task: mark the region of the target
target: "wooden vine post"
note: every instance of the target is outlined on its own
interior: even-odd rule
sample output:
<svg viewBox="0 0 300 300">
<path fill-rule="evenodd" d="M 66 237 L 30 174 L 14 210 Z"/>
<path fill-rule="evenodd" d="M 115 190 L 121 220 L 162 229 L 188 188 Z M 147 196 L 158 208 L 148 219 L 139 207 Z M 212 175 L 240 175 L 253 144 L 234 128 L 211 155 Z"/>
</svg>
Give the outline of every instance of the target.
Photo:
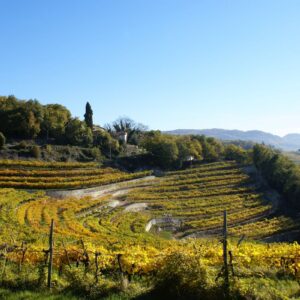
<svg viewBox="0 0 300 300">
<path fill-rule="evenodd" d="M 25 246 L 25 244 L 26 243 L 22 242 L 21 247 L 21 251 L 22 255 L 19 261 L 19 272 L 20 272 L 22 268 L 22 264 L 24 263 L 25 257 L 25 256 L 27 249 Z"/>
<path fill-rule="evenodd" d="M 99 268 L 98 257 L 100 254 L 99 252 L 95 252 L 95 268 L 96 266 L 95 274 L 95 278 L 97 284 L 99 281 Z"/>
<path fill-rule="evenodd" d="M 51 288 L 52 282 L 52 278 L 53 260 L 53 235 L 54 225 L 54 221 L 52 218 L 50 227 L 49 242 L 49 255 L 48 272 L 47 286 L 50 290 Z"/>
<path fill-rule="evenodd" d="M 118 254 L 117 257 L 121 279 L 121 287 L 123 291 L 127 289 L 128 285 L 128 279 L 123 269 L 121 261 L 122 254 Z"/>
<path fill-rule="evenodd" d="M 71 265 L 71 263 L 69 257 L 68 252 L 65 246 L 64 241 L 62 241 L 62 245 L 63 245 L 66 257 L 67 261 L 67 263 L 70 269 L 72 268 Z"/>
<path fill-rule="evenodd" d="M 225 298 L 228 299 L 229 299 L 229 272 L 228 268 L 227 243 L 227 212 L 225 209 L 224 213 L 223 228 L 223 254 L 224 272 L 224 280 Z"/>
</svg>

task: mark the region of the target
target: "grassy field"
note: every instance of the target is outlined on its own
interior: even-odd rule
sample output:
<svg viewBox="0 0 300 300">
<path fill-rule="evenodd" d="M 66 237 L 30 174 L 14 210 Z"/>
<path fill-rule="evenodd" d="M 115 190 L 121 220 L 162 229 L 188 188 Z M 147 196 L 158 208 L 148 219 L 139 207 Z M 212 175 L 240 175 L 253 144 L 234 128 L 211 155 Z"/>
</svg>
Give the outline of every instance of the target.
<svg viewBox="0 0 300 300">
<path fill-rule="evenodd" d="M 232 292 L 241 296 L 254 295 L 263 299 L 296 299 L 298 286 L 297 280 L 300 269 L 300 246 L 296 244 L 265 244 L 257 240 L 298 228 L 298 221 L 274 212 L 277 206 L 253 176 L 248 176 L 249 166 L 242 166 L 232 162 L 224 162 L 205 164 L 184 170 L 166 173 L 163 177 L 149 178 L 145 172 L 130 174 L 111 169 L 102 169 L 92 164 L 71 166 L 62 164 L 53 165 L 36 163 L 29 165 L 2 163 L 0 171 L 3 178 L 16 178 L 32 187 L 32 179 L 36 186 L 35 192 L 12 188 L 0 188 L 0 271 L 0 280 L 3 285 L 19 289 L 23 286 L 43 286 L 45 282 L 49 230 L 50 222 L 54 219 L 54 285 L 57 292 L 67 289 L 66 296 L 45 295 L 45 299 L 73 299 L 75 293 L 86 293 L 88 298 L 107 297 L 111 299 L 130 299 L 144 295 L 160 286 L 170 272 L 177 274 L 181 284 L 189 286 L 187 291 L 207 292 L 207 299 L 222 299 L 219 294 L 223 276 L 217 281 L 223 262 L 222 244 L 220 240 L 224 209 L 228 211 L 229 237 L 229 249 L 233 257 L 231 267 L 236 277 L 232 277 Z M 97 181 L 97 185 L 103 185 L 103 191 L 95 196 L 58 199 L 46 195 L 44 191 L 45 183 L 59 185 L 65 177 L 66 182 L 81 182 L 80 187 L 85 187 L 90 175 Z M 126 276 L 132 280 L 125 291 L 120 279 Z M 7 293 L 7 299 L 17 299 L 7 290 L 3 290 L 0 295 Z M 40 291 L 27 291 L 35 300 Z M 106 191 L 105 185 L 112 182 L 116 183 Z M 197 290 L 202 283 L 206 286 L 204 290 Z M 195 288 L 192 284 L 195 278 L 199 281 Z M 140 177 L 138 181 L 128 182 L 129 179 Z M 194 268 L 199 271 L 190 274 Z M 243 235 L 243 243 L 238 242 Z M 196 239 L 186 237 L 202 237 Z M 264 286 L 263 292 L 259 287 Z"/>
</svg>

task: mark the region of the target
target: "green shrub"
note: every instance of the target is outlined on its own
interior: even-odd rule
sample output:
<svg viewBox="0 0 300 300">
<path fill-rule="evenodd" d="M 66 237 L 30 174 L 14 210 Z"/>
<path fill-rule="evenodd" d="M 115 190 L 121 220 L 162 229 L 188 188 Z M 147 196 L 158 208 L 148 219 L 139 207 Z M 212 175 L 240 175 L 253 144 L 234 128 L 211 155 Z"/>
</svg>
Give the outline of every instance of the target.
<svg viewBox="0 0 300 300">
<path fill-rule="evenodd" d="M 49 144 L 46 145 L 46 150 L 48 154 L 51 154 L 53 150 L 51 145 Z"/>
<path fill-rule="evenodd" d="M 200 265 L 200 261 L 198 257 L 189 257 L 188 255 L 181 253 L 173 253 L 164 260 L 162 268 L 158 272 L 155 278 L 155 292 L 167 299 L 207 299 L 207 277 L 205 268 Z"/>
<path fill-rule="evenodd" d="M 17 148 L 21 150 L 22 149 L 27 149 L 28 145 L 28 143 L 24 140 L 20 142 L 17 146 Z"/>
<path fill-rule="evenodd" d="M 69 291 L 78 297 L 78 299 L 90 299 L 92 300 L 97 299 L 101 299 L 108 296 L 119 293 L 121 290 L 117 281 L 112 281 L 103 277 L 101 279 L 98 284 L 95 280 L 95 276 L 91 272 L 86 273 L 83 268 L 80 267 L 75 269 L 65 270 L 66 279 L 69 284 L 65 291 Z M 113 298 L 108 297 L 112 300 Z"/>
<path fill-rule="evenodd" d="M 282 204 L 296 208 L 300 211 L 300 171 L 299 167 L 294 164 L 290 159 L 277 150 L 264 145 L 257 144 L 253 148 L 253 161 L 256 167 L 267 182 L 267 183 L 281 195 L 282 195 L 283 202 Z"/>
<path fill-rule="evenodd" d="M 41 158 L 41 151 L 39 146 L 35 145 L 31 148 L 31 154 L 34 158 L 39 159 Z"/>
<path fill-rule="evenodd" d="M 99 161 L 101 160 L 101 153 L 99 149 L 100 148 L 94 147 L 90 150 L 90 153 L 94 160 Z"/>
<path fill-rule="evenodd" d="M 118 140 L 113 138 L 107 131 L 97 131 L 94 135 L 94 146 L 95 146 L 100 149 L 102 154 L 110 158 L 111 156 L 115 156 L 119 154 L 121 150 L 120 144 L 119 144 Z"/>
<path fill-rule="evenodd" d="M 4 146 L 6 142 L 6 139 L 3 133 L 1 131 L 0 133 L 0 148 L 1 150 Z"/>
<path fill-rule="evenodd" d="M 238 162 L 238 163 L 242 163 L 246 161 L 247 159 L 247 151 L 240 147 L 233 144 L 230 144 L 225 147 L 224 156 L 225 160 L 234 160 Z"/>
</svg>

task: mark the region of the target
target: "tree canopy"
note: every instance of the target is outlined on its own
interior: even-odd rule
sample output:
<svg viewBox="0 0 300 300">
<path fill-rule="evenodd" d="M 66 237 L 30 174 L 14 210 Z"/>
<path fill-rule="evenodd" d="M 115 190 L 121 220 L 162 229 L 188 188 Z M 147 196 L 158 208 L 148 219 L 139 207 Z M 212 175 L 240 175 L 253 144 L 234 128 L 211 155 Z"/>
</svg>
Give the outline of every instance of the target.
<svg viewBox="0 0 300 300">
<path fill-rule="evenodd" d="M 110 134 L 116 138 L 117 138 L 119 134 L 123 133 L 127 133 L 127 139 L 128 143 L 136 145 L 138 145 L 143 134 L 147 129 L 147 127 L 141 123 L 137 123 L 131 119 L 127 117 L 121 117 L 116 120 L 110 124 L 108 124 L 105 126 L 107 130 Z"/>
<path fill-rule="evenodd" d="M 298 167 L 278 150 L 272 149 L 264 145 L 256 144 L 253 149 L 253 161 L 255 165 L 272 188 L 276 189 L 284 198 L 288 204 L 300 208 L 300 168 Z"/>
<path fill-rule="evenodd" d="M 89 102 L 86 103 L 84 121 L 77 118 L 73 118 L 69 110 L 64 106 L 57 104 L 42 105 L 36 100 L 20 100 L 13 96 L 0 97 L 0 130 L 7 139 L 44 139 L 48 143 L 66 144 L 87 147 L 95 147 L 100 149 L 101 153 L 108 157 L 113 157 L 118 155 L 122 150 L 120 137 L 125 133 L 127 134 L 127 142 L 140 148 L 144 148 L 153 159 L 153 164 L 165 169 L 181 167 L 185 162 L 195 160 L 209 162 L 217 161 L 221 159 L 236 160 L 242 162 L 249 156 L 247 152 L 237 145 L 227 145 L 213 138 L 195 135 L 185 136 L 176 136 L 163 134 L 159 131 L 148 131 L 145 125 L 138 123 L 127 117 L 121 117 L 110 124 L 106 125 L 106 130 L 93 124 L 93 111 Z"/>
<path fill-rule="evenodd" d="M 9 96 L 7 97 L 0 97 L 0 119 L 1 117 L 0 129 L 7 137 L 18 138 L 29 138 L 29 139 L 38 137 L 45 138 L 51 137 L 56 138 L 64 133 L 64 127 L 71 117 L 71 114 L 68 109 L 58 104 L 42 105 L 36 100 L 27 100 L 29 101 L 19 100 L 13 96 Z"/>
<path fill-rule="evenodd" d="M 74 118 L 70 120 L 66 126 L 66 133 L 65 131 L 66 138 L 69 144 L 81 146 L 91 146 L 93 143 L 93 136 L 91 128 L 88 127 L 85 123 L 86 122 L 81 122 L 78 118 Z"/>
</svg>

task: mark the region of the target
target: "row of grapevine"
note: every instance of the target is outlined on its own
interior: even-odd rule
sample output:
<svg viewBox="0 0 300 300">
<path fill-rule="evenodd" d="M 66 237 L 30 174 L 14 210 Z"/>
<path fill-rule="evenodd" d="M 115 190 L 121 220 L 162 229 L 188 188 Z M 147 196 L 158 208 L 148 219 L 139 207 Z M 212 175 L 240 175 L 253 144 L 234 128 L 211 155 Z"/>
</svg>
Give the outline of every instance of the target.
<svg viewBox="0 0 300 300">
<path fill-rule="evenodd" d="M 98 186 L 110 184 L 139 178 L 147 176 L 151 174 L 151 172 L 145 171 L 146 172 L 127 173 L 116 169 L 108 168 L 100 168 L 94 163 L 51 163 L 35 161 L 8 161 L 0 161 L 0 188 L 34 189 L 74 189 Z"/>
</svg>

